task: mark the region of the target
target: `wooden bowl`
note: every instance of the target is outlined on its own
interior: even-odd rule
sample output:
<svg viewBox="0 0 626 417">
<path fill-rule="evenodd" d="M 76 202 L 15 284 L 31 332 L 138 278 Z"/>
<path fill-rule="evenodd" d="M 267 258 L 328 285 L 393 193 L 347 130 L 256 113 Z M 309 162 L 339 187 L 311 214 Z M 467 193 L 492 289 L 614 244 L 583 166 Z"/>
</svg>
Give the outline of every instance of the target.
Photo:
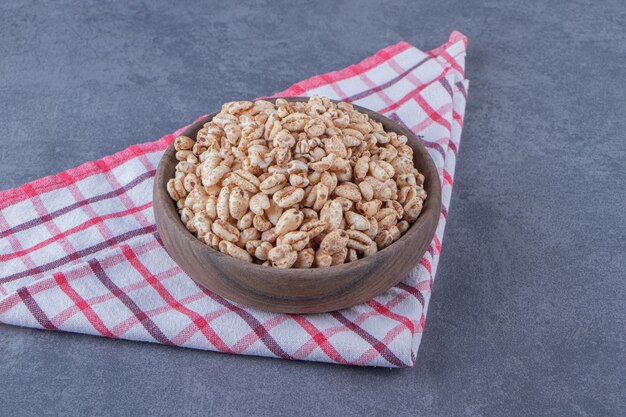
<svg viewBox="0 0 626 417">
<path fill-rule="evenodd" d="M 302 269 L 282 269 L 243 262 L 211 248 L 191 234 L 182 223 L 174 202 L 167 193 L 166 182 L 174 176 L 176 162 L 173 144 L 165 151 L 156 172 L 153 191 L 154 212 L 159 233 L 167 251 L 177 264 L 198 284 L 224 297 L 247 306 L 269 311 L 289 313 L 318 313 L 347 308 L 364 302 L 384 292 L 401 281 L 421 258 L 432 241 L 438 222 L 441 203 L 441 189 L 436 167 L 425 148 L 411 132 L 399 124 L 379 114 L 361 107 L 354 107 L 382 124 L 387 131 L 393 131 L 408 137 L 408 144 L 414 149 L 414 162 L 419 171 L 425 175 L 424 187 L 428 194 L 421 214 L 404 235 L 395 243 L 371 256 L 346 264 L 324 268 Z M 194 138 L 200 128 L 216 114 L 212 114 L 188 127 L 182 134 Z M 308 101 L 307 97 L 285 98 L 289 101 Z"/>
</svg>

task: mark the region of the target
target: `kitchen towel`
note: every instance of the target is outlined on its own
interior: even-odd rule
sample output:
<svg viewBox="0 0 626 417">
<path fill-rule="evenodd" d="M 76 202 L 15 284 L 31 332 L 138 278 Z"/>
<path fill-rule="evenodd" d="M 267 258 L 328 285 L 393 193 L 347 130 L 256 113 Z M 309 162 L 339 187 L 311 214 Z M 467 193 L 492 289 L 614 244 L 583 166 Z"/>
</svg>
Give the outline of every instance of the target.
<svg viewBox="0 0 626 417">
<path fill-rule="evenodd" d="M 439 170 L 443 201 L 436 235 L 424 257 L 404 281 L 382 295 L 354 308 L 323 314 L 305 315 L 277 314 L 246 308 L 198 286 L 172 261 L 163 247 L 155 225 L 152 207 L 152 185 L 156 167 L 164 151 L 182 129 L 153 142 L 132 146 L 118 153 L 0 193 L 0 322 L 13 325 L 81 333 L 231 353 L 368 366 L 413 367 L 421 339 L 447 217 L 462 126 L 468 85 L 464 77 L 464 62 L 467 40 L 460 32 L 453 32 L 445 44 L 426 53 L 405 42 L 386 47 L 358 64 L 300 82 L 276 95 L 301 96 L 322 95 L 356 104 L 381 113 L 405 125 L 422 139 Z"/>
</svg>

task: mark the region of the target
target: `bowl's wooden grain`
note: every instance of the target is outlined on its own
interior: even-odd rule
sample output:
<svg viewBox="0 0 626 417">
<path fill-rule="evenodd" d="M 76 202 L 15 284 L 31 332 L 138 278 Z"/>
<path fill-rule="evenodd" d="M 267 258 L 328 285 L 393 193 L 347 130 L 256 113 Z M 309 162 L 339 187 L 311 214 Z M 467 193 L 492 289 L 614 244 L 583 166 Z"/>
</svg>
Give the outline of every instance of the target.
<svg viewBox="0 0 626 417">
<path fill-rule="evenodd" d="M 426 178 L 424 186 L 428 194 L 422 212 L 417 220 L 399 240 L 376 254 L 348 264 L 316 269 L 280 269 L 242 262 L 209 247 L 199 240 L 184 227 L 176 210 L 175 202 L 171 200 L 166 190 L 166 183 L 174 174 L 176 162 L 173 144 L 167 149 L 156 171 L 153 192 L 154 211 L 158 230 L 168 253 L 183 270 L 199 284 L 220 295 L 244 305 L 270 311 L 290 313 L 320 313 L 350 307 L 368 300 L 384 292 L 401 281 L 421 258 L 431 242 L 438 222 L 441 202 L 441 189 L 436 167 L 422 144 L 410 131 L 397 123 L 375 112 L 355 106 L 360 111 L 383 124 L 385 129 L 407 136 L 409 145 L 414 149 L 414 164 Z M 183 134 L 193 138 L 202 125 L 212 118 L 212 114 L 190 126 Z M 286 98 L 290 101 L 306 101 L 308 98 Z"/>
</svg>

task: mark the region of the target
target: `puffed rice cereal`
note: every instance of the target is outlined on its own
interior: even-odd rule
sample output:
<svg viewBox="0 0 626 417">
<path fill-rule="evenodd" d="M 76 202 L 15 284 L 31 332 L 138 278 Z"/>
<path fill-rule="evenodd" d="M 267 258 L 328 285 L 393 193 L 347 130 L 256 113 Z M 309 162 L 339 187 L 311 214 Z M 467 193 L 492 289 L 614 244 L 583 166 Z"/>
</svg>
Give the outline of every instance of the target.
<svg viewBox="0 0 626 417">
<path fill-rule="evenodd" d="M 180 216 L 187 229 L 212 248 L 244 261 L 282 268 L 326 267 L 351 262 L 374 254 L 395 242 L 419 216 L 427 195 L 423 187 L 425 177 L 413 166 L 413 152 L 405 136 L 385 131 L 382 125 L 345 102 L 333 102 L 325 97 L 314 96 L 307 102 L 289 102 L 284 99 L 230 102 L 223 105 L 220 113 L 204 125 L 194 138 L 179 135 L 174 142 L 178 162 L 175 175 L 167 184 L 167 191 L 177 205 Z"/>
</svg>

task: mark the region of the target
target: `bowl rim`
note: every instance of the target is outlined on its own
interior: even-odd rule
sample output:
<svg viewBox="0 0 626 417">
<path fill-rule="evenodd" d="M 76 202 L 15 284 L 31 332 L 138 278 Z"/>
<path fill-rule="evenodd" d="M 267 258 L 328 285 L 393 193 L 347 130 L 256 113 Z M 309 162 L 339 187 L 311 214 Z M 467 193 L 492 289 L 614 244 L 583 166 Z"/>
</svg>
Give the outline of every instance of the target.
<svg viewBox="0 0 626 417">
<path fill-rule="evenodd" d="M 434 237 L 438 224 L 441 206 L 441 183 L 437 168 L 432 158 L 426 148 L 417 135 L 413 134 L 408 127 L 402 125 L 396 121 L 377 112 L 349 102 L 358 111 L 366 114 L 378 122 L 391 126 L 391 130 L 408 138 L 415 146 L 410 147 L 418 149 L 419 157 L 423 164 L 431 166 L 429 170 L 435 177 L 431 175 L 424 181 L 429 183 L 430 190 L 420 214 L 416 220 L 400 238 L 387 247 L 370 256 L 362 258 L 352 262 L 321 268 L 281 268 L 265 266 L 240 260 L 211 247 L 199 239 L 185 227 L 181 220 L 176 207 L 176 202 L 172 200 L 166 189 L 167 180 L 174 177 L 165 172 L 168 159 L 175 153 L 173 141 L 165 150 L 156 169 L 153 201 L 157 201 L 156 194 L 160 193 L 165 195 L 170 203 L 164 214 L 170 219 L 174 219 L 174 226 L 178 233 L 190 238 L 189 243 L 206 252 L 221 262 L 225 262 L 234 266 L 250 268 L 251 276 L 256 271 L 267 272 L 271 267 L 273 274 L 291 279 L 295 277 L 302 280 L 317 279 L 321 275 L 340 273 L 347 273 L 365 268 L 372 268 L 375 263 L 383 258 L 401 245 L 409 243 L 428 225 L 429 219 L 434 225 L 427 232 L 430 236 L 430 243 Z M 208 114 L 185 128 L 178 136 L 188 136 L 195 140 L 191 132 L 196 132 L 220 111 Z M 256 99 L 250 101 L 284 99 L 290 102 L 308 101 L 309 97 L 295 96 L 297 97 L 276 97 Z M 437 215 L 436 222 L 429 218 Z M 330 100 L 338 104 L 342 100 Z"/>
</svg>

